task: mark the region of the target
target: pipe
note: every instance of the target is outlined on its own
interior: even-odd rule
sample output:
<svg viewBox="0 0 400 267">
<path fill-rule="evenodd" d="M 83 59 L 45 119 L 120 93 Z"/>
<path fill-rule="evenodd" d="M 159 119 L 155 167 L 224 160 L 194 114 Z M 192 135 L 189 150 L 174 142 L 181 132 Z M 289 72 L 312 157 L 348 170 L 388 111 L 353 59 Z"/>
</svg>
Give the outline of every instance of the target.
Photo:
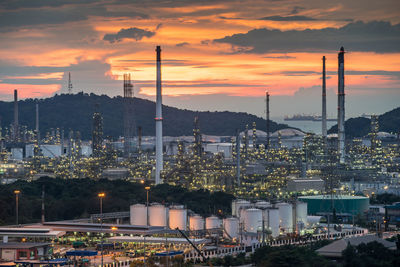
<svg viewBox="0 0 400 267">
<path fill-rule="evenodd" d="M 155 117 L 156 125 L 156 164 L 155 183 L 156 185 L 161 183 L 161 172 L 163 169 L 163 151 L 162 128 L 162 99 L 161 76 L 161 50 L 160 45 L 156 47 L 157 56 L 157 60 L 156 65 L 157 68 L 156 73 L 156 119 Z"/>
<path fill-rule="evenodd" d="M 338 145 L 339 163 L 345 163 L 345 107 L 345 103 L 344 80 L 344 49 L 342 46 L 338 55 Z"/>
</svg>

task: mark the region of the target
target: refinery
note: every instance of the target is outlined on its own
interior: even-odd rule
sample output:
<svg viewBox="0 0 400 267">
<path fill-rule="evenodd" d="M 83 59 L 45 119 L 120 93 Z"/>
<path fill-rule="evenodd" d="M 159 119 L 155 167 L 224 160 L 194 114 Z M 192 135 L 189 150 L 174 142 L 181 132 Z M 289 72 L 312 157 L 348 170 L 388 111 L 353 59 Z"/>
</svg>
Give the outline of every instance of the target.
<svg viewBox="0 0 400 267">
<path fill-rule="evenodd" d="M 161 47 L 156 46 L 156 108 L 154 112 L 155 136 L 142 136 L 142 126 L 136 125 L 135 116 L 141 116 L 134 108 L 133 82 L 130 74 L 124 74 L 122 87 L 124 119 L 119 140 L 103 136 L 103 115 L 97 105 L 91 119 L 92 140 L 83 140 L 78 130 L 57 128 L 41 133 L 40 102 L 34 103 L 35 109 L 31 115 L 36 127 L 32 130 L 19 123 L 18 90 L 14 91 L 14 122 L 7 127 L 0 125 L 0 178 L 2 184 L 9 185 L 20 180 L 33 182 L 43 177 L 68 180 L 80 178 L 118 180 L 128 181 L 143 187 L 147 194 L 145 202 L 130 202 L 130 209 L 103 213 L 103 205 L 108 193 L 95 192 L 100 202 L 100 213 L 89 214 L 85 217 L 53 221 L 45 220 L 46 197 L 42 197 L 42 216 L 37 223 L 21 224 L 18 220 L 18 199 L 24 192 L 16 190 L 12 196 L 16 198 L 16 224 L 0 227 L 0 256 L 2 260 L 34 266 L 49 265 L 63 265 L 77 258 L 89 260 L 93 266 L 127 266 L 137 260 L 145 263 L 154 257 L 161 263 L 180 254 L 183 262 L 192 263 L 207 262 L 212 258 L 221 258 L 227 255 L 250 254 L 263 246 L 301 245 L 323 240 L 367 237 L 372 232 L 378 239 L 388 232 L 399 230 L 399 204 L 370 206 L 370 196 L 386 193 L 400 196 L 400 142 L 399 133 L 380 132 L 378 116 L 368 115 L 371 121 L 370 134 L 360 138 L 348 139 L 345 130 L 345 50 L 341 46 L 338 56 L 338 95 L 337 133 L 328 133 L 326 103 L 326 83 L 325 56 L 321 63 L 321 88 L 322 106 L 321 115 L 307 118 L 321 123 L 321 134 L 304 132 L 300 129 L 288 128 L 271 131 L 270 102 L 274 100 L 267 90 L 265 96 L 265 131 L 260 130 L 255 122 L 226 136 L 207 135 L 201 128 L 206 122 L 195 116 L 193 120 L 193 136 L 164 136 L 163 131 L 163 113 L 161 68 L 162 64 Z M 164 184 L 181 187 L 191 191 L 223 192 L 233 196 L 230 211 L 212 210 L 206 214 L 199 214 L 189 208 L 187 203 L 153 202 L 148 192 Z M 69 73 L 68 82 L 69 95 L 73 93 L 72 79 Z M 292 119 L 303 119 L 296 115 Z"/>
</svg>

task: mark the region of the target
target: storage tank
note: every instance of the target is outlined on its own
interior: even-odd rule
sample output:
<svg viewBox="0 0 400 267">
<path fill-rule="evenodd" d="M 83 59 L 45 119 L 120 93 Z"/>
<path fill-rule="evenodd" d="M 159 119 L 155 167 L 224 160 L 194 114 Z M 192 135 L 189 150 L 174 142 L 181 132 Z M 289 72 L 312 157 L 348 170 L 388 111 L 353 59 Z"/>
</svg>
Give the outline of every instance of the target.
<svg viewBox="0 0 400 267">
<path fill-rule="evenodd" d="M 293 230 L 293 218 L 292 205 L 288 203 L 279 203 L 277 205 L 279 209 L 280 227 L 284 229 L 285 233 L 291 233 Z"/>
<path fill-rule="evenodd" d="M 307 224 L 307 203 L 305 202 L 297 202 L 296 205 L 296 223 L 297 223 L 301 222 L 305 227 Z"/>
<path fill-rule="evenodd" d="M 247 207 L 251 207 L 251 203 L 249 201 L 238 199 L 240 200 L 234 200 L 232 203 L 232 215 L 235 216 L 239 217 L 240 216 L 239 211 L 242 208 Z"/>
<path fill-rule="evenodd" d="M 246 232 L 256 233 L 258 229 L 260 229 L 262 226 L 262 212 L 260 209 L 250 208 L 251 209 L 246 209 L 244 213 L 244 228 Z"/>
<path fill-rule="evenodd" d="M 263 201 L 257 201 L 254 206 L 256 207 L 254 208 L 259 208 L 263 209 L 271 207 L 271 204 L 269 202 Z"/>
<path fill-rule="evenodd" d="M 147 225 L 147 209 L 146 205 L 140 204 L 135 204 L 130 206 L 130 224 L 133 225 Z"/>
<path fill-rule="evenodd" d="M 187 226 L 187 210 L 185 209 L 173 207 L 169 209 L 169 225 L 170 229 L 174 229 L 178 228 L 181 230 L 186 230 Z"/>
<path fill-rule="evenodd" d="M 229 238 L 236 238 L 238 237 L 239 229 L 239 222 L 238 218 L 233 217 L 224 219 L 223 218 L 224 236 L 224 237 Z"/>
<path fill-rule="evenodd" d="M 167 209 L 164 205 L 158 204 L 154 204 L 149 207 L 149 225 L 152 226 L 161 226 L 165 227 L 167 224 Z"/>
<path fill-rule="evenodd" d="M 194 216 L 189 217 L 189 226 L 190 230 L 195 231 L 200 230 L 204 230 L 204 218 L 198 215 L 194 215 Z"/>
<path fill-rule="evenodd" d="M 206 228 L 207 230 L 220 228 L 221 226 L 221 221 L 218 217 L 214 216 L 211 216 L 206 218 L 206 223 L 205 221 Z"/>
<path fill-rule="evenodd" d="M 280 225 L 279 209 L 275 209 L 271 208 L 271 209 L 266 210 L 268 214 L 268 228 L 271 232 L 271 236 L 274 237 L 274 238 L 279 236 L 280 232 L 279 223 Z"/>
</svg>

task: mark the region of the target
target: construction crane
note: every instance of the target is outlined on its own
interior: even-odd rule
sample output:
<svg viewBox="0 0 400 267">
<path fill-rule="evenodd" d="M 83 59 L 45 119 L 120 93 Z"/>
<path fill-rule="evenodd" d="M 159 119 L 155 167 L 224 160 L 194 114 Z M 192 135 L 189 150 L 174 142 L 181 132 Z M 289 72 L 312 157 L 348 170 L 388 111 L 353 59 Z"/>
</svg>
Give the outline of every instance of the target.
<svg viewBox="0 0 400 267">
<path fill-rule="evenodd" d="M 189 239 L 185 233 L 178 228 L 176 228 L 177 232 L 178 230 L 179 232 L 189 243 L 196 251 L 202 258 L 204 262 L 208 261 L 209 266 L 212 267 L 213 267 L 213 266 L 210 259 L 205 257 L 202 251 Z"/>
</svg>

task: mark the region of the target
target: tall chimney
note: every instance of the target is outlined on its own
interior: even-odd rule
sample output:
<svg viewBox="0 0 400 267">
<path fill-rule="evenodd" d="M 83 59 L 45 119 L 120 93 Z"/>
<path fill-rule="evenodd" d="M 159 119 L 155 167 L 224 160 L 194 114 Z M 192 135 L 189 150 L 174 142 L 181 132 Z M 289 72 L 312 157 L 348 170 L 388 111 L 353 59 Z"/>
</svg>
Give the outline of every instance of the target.
<svg viewBox="0 0 400 267">
<path fill-rule="evenodd" d="M 35 129 L 36 133 L 37 142 L 39 145 L 40 139 L 39 124 L 39 105 L 40 104 L 36 103 L 36 125 Z"/>
<path fill-rule="evenodd" d="M 237 181 L 237 185 L 240 185 L 241 182 L 240 177 L 240 158 L 241 160 L 240 151 L 240 133 L 239 129 L 237 129 L 236 134 L 236 171 Z"/>
<path fill-rule="evenodd" d="M 270 146 L 270 115 L 269 102 L 269 98 L 270 96 L 267 90 L 266 93 L 266 132 L 267 136 L 266 145 L 266 149 L 268 150 Z"/>
<path fill-rule="evenodd" d="M 345 107 L 345 103 L 344 80 L 344 49 L 342 46 L 338 55 L 338 145 L 339 163 L 345 163 Z"/>
<path fill-rule="evenodd" d="M 19 134 L 19 125 L 18 118 L 19 120 L 18 107 L 18 92 L 15 88 L 14 93 L 14 127 L 13 131 L 14 139 L 15 142 L 18 142 Z"/>
<path fill-rule="evenodd" d="M 156 125 L 156 165 L 155 184 L 159 184 L 162 182 L 160 174 L 163 169 L 163 151 L 162 128 L 162 99 L 161 76 L 161 50 L 160 45 L 156 47 L 157 56 L 156 85 L 156 119 L 155 117 Z"/>
<path fill-rule="evenodd" d="M 326 63 L 325 65 L 326 59 L 324 55 L 322 59 L 323 61 L 322 80 L 322 114 L 321 118 L 322 122 L 322 135 L 324 143 L 324 145 L 326 144 L 327 132 L 327 123 L 326 104 Z"/>
</svg>

